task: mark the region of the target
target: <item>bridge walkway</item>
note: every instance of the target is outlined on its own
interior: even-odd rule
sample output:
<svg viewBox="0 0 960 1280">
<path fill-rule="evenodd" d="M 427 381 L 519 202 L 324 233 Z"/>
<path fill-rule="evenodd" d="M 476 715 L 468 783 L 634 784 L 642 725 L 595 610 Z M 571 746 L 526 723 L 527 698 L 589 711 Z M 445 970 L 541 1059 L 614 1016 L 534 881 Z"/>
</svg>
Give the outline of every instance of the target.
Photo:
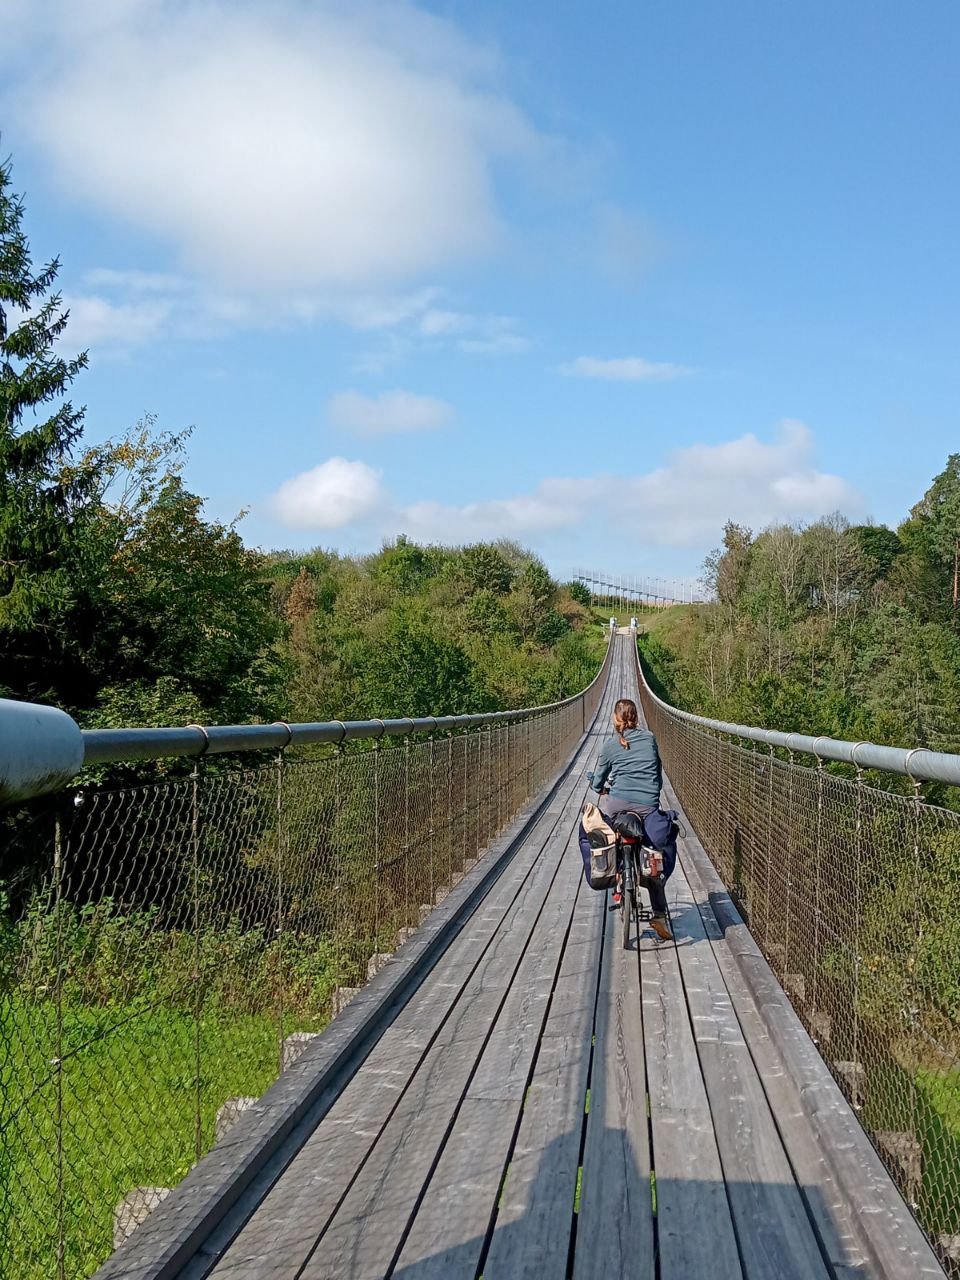
<svg viewBox="0 0 960 1280">
<path fill-rule="evenodd" d="M 583 882 L 576 832 L 588 769 L 608 728 L 614 699 L 638 694 L 631 645 L 618 637 L 611 676 L 596 723 L 533 830 L 474 913 L 405 1004 L 277 1181 L 262 1183 L 239 1233 L 210 1239 L 192 1272 L 220 1280 L 453 1280 L 627 1276 L 648 1280 L 811 1280 L 875 1276 L 855 1212 L 835 1187 L 788 1073 L 732 957 L 701 876 L 697 841 L 687 835 L 668 893 L 676 943 L 662 943 L 649 931 L 623 951 L 617 913 Z"/>
</svg>

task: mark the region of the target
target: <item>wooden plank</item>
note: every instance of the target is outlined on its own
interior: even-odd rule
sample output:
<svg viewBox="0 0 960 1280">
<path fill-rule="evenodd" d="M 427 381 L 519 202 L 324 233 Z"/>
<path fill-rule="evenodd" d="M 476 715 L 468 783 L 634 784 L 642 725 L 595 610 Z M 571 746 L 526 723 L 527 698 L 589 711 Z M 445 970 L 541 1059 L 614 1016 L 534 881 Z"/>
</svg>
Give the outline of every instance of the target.
<svg viewBox="0 0 960 1280">
<path fill-rule="evenodd" d="M 398 1269 L 412 1280 L 443 1280 L 450 1274 L 476 1274 L 504 1169 L 513 1149 L 490 1253 L 483 1265 L 485 1279 L 537 1273 L 562 1274 L 565 1267 L 574 1196 L 599 955 L 598 899 L 583 883 L 571 838 L 564 855 L 566 921 L 558 938 L 568 935 L 562 958 L 557 945 L 547 963 L 554 989 L 548 1007 L 533 1007 L 522 992 L 527 977 L 521 972 L 470 1084 L 466 1100 L 513 1101 L 513 1110 L 461 1109 L 400 1257 Z M 458 1206 L 456 1272 L 449 1271 L 455 1260 L 437 1247 L 450 1230 L 451 1201 Z M 575 984 L 580 998 L 578 1041 L 574 1041 L 570 993 L 554 1008 L 556 993 Z M 583 944 L 593 930 L 593 964 L 585 969 Z M 484 1148 L 483 1172 L 476 1168 L 476 1151 Z M 529 1205 L 527 1192 L 536 1185 L 538 1204 Z M 581 910 L 587 895 L 594 899 L 589 916 Z M 557 927 L 547 925 L 547 937 L 557 942 Z M 558 1147 L 566 1145 L 566 1158 L 561 1158 Z M 562 1223 L 562 1241 L 555 1227 Z M 558 1050 L 567 1052 L 562 1064 Z"/>
<path fill-rule="evenodd" d="M 685 1280 L 694 1275 L 709 1275 L 712 1280 L 743 1280 L 713 1123 L 685 998 L 675 946 L 662 944 L 647 930 L 639 938 L 643 1024 L 657 1210 L 657 1236 L 661 1280 Z M 635 663 L 631 663 L 624 685 L 630 690 L 624 695 L 639 700 Z"/>
<path fill-rule="evenodd" d="M 696 903 L 721 974 L 733 1004 L 800 1190 L 825 1252 L 837 1276 L 862 1276 L 868 1263 L 854 1209 L 842 1195 L 805 1116 L 801 1099 L 729 948 L 692 859 L 685 853 L 686 840 L 681 842 L 681 862 L 692 897 Z"/>
<path fill-rule="evenodd" d="M 595 1043 L 573 1268 L 574 1280 L 598 1280 L 602 1277 L 625 1276 L 643 1280 L 654 1277 L 654 1232 L 649 1135 L 646 1107 L 647 1092 L 636 952 L 625 952 L 620 945 L 618 912 L 607 913 L 597 1009 Z"/>
<path fill-rule="evenodd" d="M 658 944 L 646 933 L 640 939 L 644 1042 L 646 1052 L 657 1204 L 657 1225 L 661 1280 L 684 1280 L 692 1275 L 709 1275 L 712 1280 L 743 1280 L 712 1118 L 685 999 L 675 945 Z"/>
<path fill-rule="evenodd" d="M 554 870 L 548 854 L 555 834 L 555 826 L 546 841 L 537 840 L 519 895 L 515 887 L 497 882 L 504 911 L 498 907 L 463 935 L 398 1015 L 392 1026 L 281 1178 L 268 1194 L 218 1265 L 212 1276 L 242 1280 L 268 1273 L 276 1277 L 295 1274 L 360 1167 L 388 1123 L 432 1041 L 442 1034 L 447 1042 L 458 1036 L 465 1046 L 478 1025 L 482 1030 L 500 1001 L 500 983 L 488 984 L 483 1001 L 486 962 L 504 964 L 505 948 L 499 941 L 505 930 L 511 936 L 515 959 L 528 934 L 532 908 L 541 902 Z M 422 1081 L 431 1081 L 438 1094 L 444 1087 L 444 1075 L 429 1065 Z M 519 916 L 528 922 L 526 933 L 517 934 L 512 927 Z M 476 968 L 472 978 L 463 969 L 470 961 Z"/>
<path fill-rule="evenodd" d="M 520 910 L 513 901 L 519 875 L 529 877 L 544 857 L 544 848 L 561 813 L 569 813 L 572 800 L 577 814 L 585 791 L 582 769 L 594 760 L 602 735 L 590 734 L 563 784 L 507 872 L 494 885 L 461 934 L 395 1020 L 395 1024 L 279 1182 L 262 1201 L 231 1248 L 224 1253 L 215 1274 L 237 1280 L 268 1274 L 279 1277 L 294 1272 L 324 1224 L 323 1203 L 335 1203 L 380 1134 L 437 1026 L 446 1018 L 471 970 L 483 954 L 491 938 L 497 938 L 510 912 Z M 606 716 L 612 706 L 613 692 L 606 697 Z M 579 873 L 578 849 L 573 850 L 574 865 Z"/>
<path fill-rule="evenodd" d="M 347 1194 L 302 1271 L 303 1280 L 324 1280 L 331 1275 L 349 1275 L 354 1280 L 376 1280 L 384 1274 L 402 1241 L 445 1142 L 499 1008 L 505 999 L 502 976 L 504 952 L 500 949 L 490 959 L 496 975 L 492 983 L 486 982 L 486 962 L 482 962 L 465 992 L 464 1015 L 458 1031 L 430 1050 L 399 1106 L 383 1130 L 359 1176 Z M 534 987 L 535 1002 L 542 990 L 544 957 L 556 935 L 554 905 L 564 898 L 570 911 L 569 881 L 558 875 L 544 899 L 541 889 L 539 900 L 545 910 L 535 919 L 536 902 L 527 900 L 527 929 L 513 931 L 518 984 Z M 511 1112 L 515 1122 L 520 1102 L 512 1097 L 498 1104 L 483 1098 L 492 1119 L 502 1125 Z M 443 1220 L 449 1230 L 452 1216 L 447 1202 Z M 558 860 L 565 842 L 555 841 L 555 856 Z M 482 1162 L 487 1172 L 491 1163 L 485 1154 Z M 529 939 L 529 947 L 521 957 L 521 949 Z M 488 1218 L 494 1204 L 486 1204 Z M 470 1110 L 481 1114 L 482 1106 Z"/>
<path fill-rule="evenodd" d="M 727 1194 L 739 1237 L 742 1266 L 748 1280 L 827 1280 L 828 1272 L 765 1095 L 682 867 L 678 866 L 669 886 L 672 902 L 684 907 L 685 940 L 677 949 L 726 1184 Z"/>
<path fill-rule="evenodd" d="M 862 1244 L 869 1255 L 871 1272 L 891 1280 L 915 1280 L 919 1277 L 943 1277 L 943 1271 L 929 1244 L 830 1073 L 709 862 L 704 858 L 700 869 L 732 955 L 763 1016 L 768 1031 L 801 1097 L 804 1113 L 838 1185 L 864 1227 Z"/>
</svg>

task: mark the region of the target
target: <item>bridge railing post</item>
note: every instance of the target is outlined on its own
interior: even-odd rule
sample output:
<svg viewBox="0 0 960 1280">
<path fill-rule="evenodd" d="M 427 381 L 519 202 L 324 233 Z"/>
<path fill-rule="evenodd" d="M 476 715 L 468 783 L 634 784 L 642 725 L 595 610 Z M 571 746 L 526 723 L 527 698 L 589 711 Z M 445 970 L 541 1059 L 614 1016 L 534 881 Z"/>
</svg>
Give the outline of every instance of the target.
<svg viewBox="0 0 960 1280">
<path fill-rule="evenodd" d="M 204 762 L 202 758 L 194 762 L 191 777 L 191 818 L 190 863 L 192 910 L 193 954 L 193 1029 L 194 1051 L 194 1159 L 199 1159 L 203 1151 L 202 1108 L 203 1055 L 202 1028 L 204 992 L 203 985 L 202 927 L 200 893 L 201 848 L 204 834 L 203 827 L 204 818 L 203 801 Z"/>
</svg>

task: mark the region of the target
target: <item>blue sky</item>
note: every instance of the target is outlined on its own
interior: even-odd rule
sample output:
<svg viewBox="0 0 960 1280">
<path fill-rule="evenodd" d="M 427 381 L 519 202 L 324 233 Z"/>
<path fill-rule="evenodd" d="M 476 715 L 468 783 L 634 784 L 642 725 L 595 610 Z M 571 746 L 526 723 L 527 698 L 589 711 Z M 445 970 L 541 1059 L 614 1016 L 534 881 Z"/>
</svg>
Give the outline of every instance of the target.
<svg viewBox="0 0 960 1280">
<path fill-rule="evenodd" d="M 194 425 L 186 477 L 221 519 L 248 508 L 243 533 L 252 545 L 369 550 L 397 532 L 451 542 L 506 535 L 534 547 L 560 575 L 586 564 L 629 573 L 694 574 L 728 516 L 757 528 L 774 520 L 807 521 L 834 510 L 896 524 L 960 443 L 957 427 L 960 266 L 960 99 L 955 72 L 960 23 L 957 4 L 707 2 L 661 3 L 322 3 L 317 0 L 104 0 L 82 8 L 65 0 L 0 0 L 0 117 L 36 258 L 61 255 L 72 346 L 89 346 L 91 367 L 77 385 L 91 440 L 122 433 L 148 411 L 168 430 Z"/>
</svg>

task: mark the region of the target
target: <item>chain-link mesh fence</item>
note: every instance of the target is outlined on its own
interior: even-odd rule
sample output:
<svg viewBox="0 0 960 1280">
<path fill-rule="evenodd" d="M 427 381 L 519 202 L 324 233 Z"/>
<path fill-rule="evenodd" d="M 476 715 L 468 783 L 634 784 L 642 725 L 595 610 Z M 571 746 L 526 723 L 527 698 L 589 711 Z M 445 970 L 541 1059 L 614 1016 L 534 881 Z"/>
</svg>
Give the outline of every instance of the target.
<svg viewBox="0 0 960 1280">
<path fill-rule="evenodd" d="M 464 731 L 349 744 L 343 749 L 197 762 L 191 774 L 131 786 L 67 790 L 3 818 L 5 900 L 0 905 L 0 1274 L 3 1280 L 70 1280 L 88 1276 L 218 1138 L 247 1101 L 262 1094 L 312 1034 L 316 1034 L 467 870 L 492 838 L 556 772 L 593 718 L 605 683 L 601 675 L 583 694 L 556 706 Z"/>
<path fill-rule="evenodd" d="M 842 768 L 770 748 L 752 747 L 693 723 L 658 700 L 640 680 L 644 714 L 657 739 L 666 770 L 701 841 L 822 1054 L 947 1268 L 960 1276 L 960 814 L 926 803 L 919 784 L 907 796 L 880 789 L 859 769 Z"/>
</svg>

